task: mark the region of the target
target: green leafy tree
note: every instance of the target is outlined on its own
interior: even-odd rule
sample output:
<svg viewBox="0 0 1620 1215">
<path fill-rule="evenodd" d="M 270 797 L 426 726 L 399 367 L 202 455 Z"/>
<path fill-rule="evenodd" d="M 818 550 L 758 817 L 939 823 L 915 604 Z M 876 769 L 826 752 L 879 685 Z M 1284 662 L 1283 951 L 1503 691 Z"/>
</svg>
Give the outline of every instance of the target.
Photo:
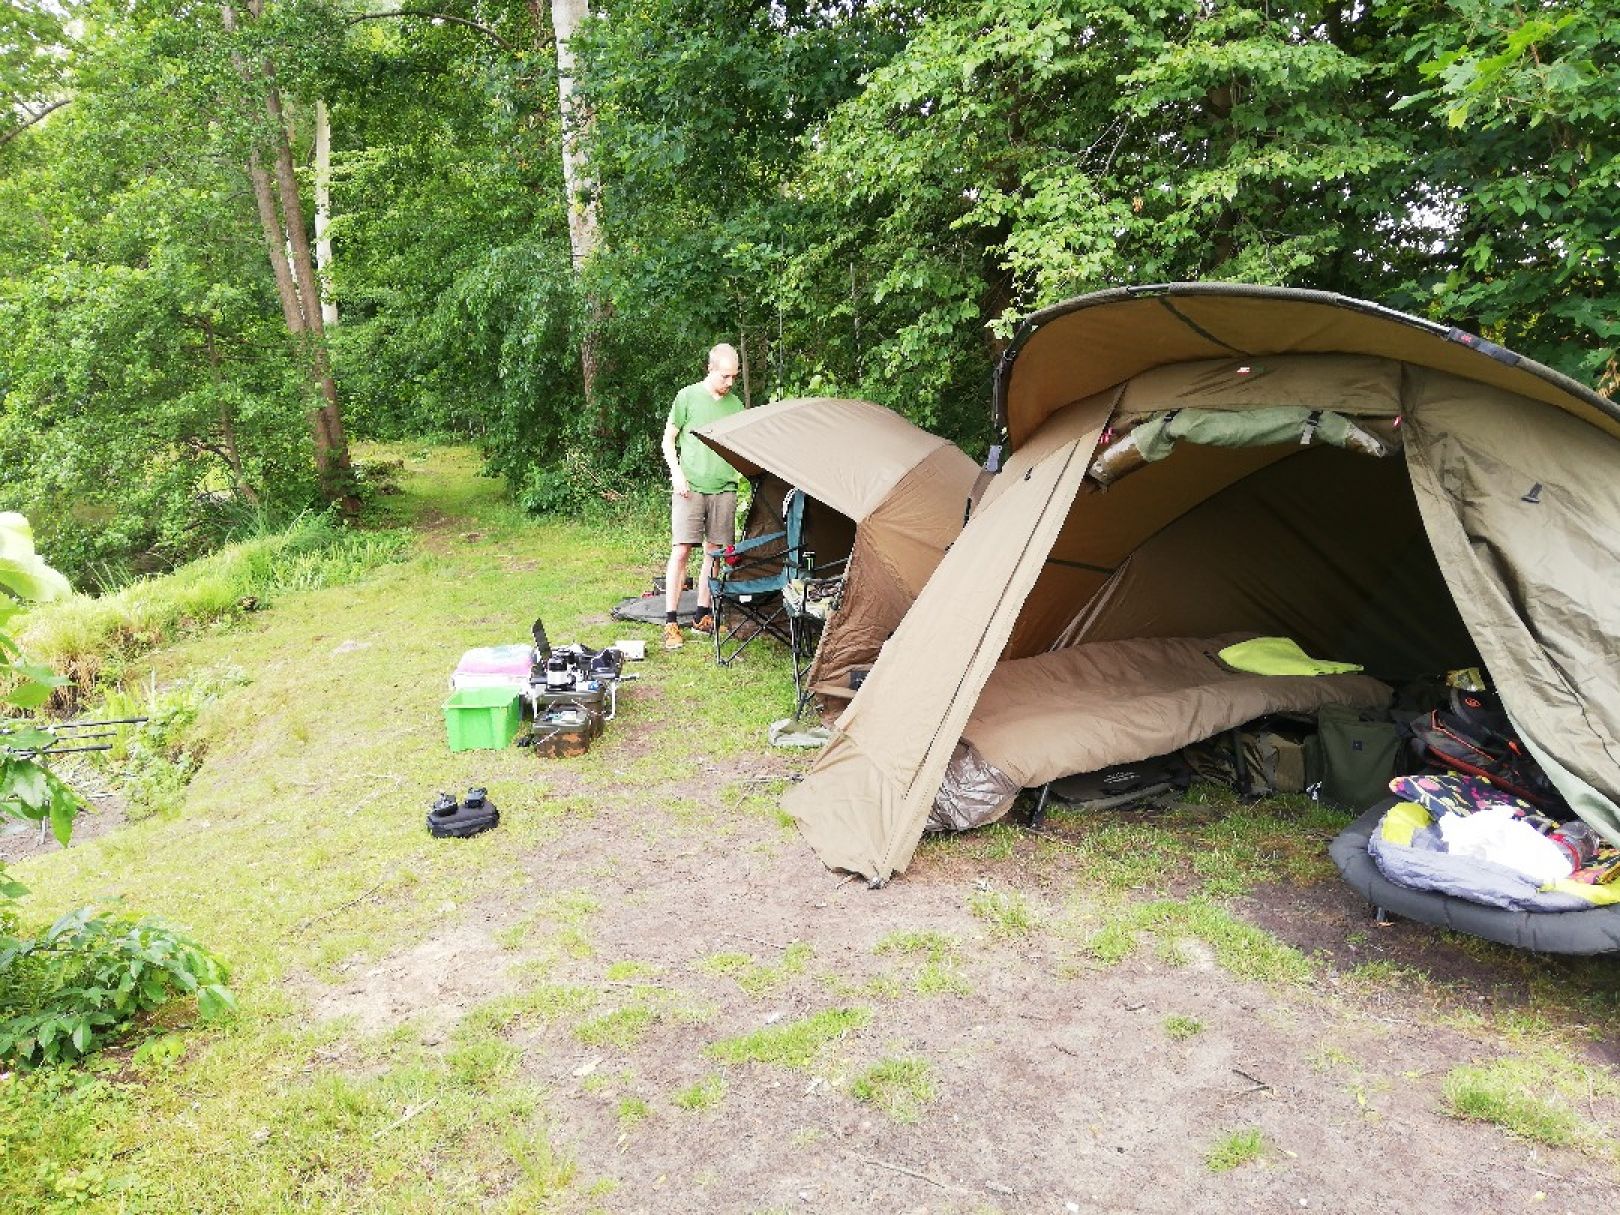
<svg viewBox="0 0 1620 1215">
<path fill-rule="evenodd" d="M 837 351 L 874 395 L 903 400 L 925 421 L 960 434 L 975 412 L 982 418 L 985 374 L 1011 318 L 1082 292 L 1132 282 L 1206 278 L 1363 290 L 1381 278 L 1368 237 L 1402 193 L 1409 137 L 1387 114 L 1385 71 L 1337 44 L 1327 26 L 1308 13 L 1246 3 L 1218 6 L 1084 0 L 972 1 L 941 6 L 819 133 L 800 187 L 815 206 L 815 239 L 792 257 L 783 307 L 811 326 L 815 315 L 843 315 L 846 340 L 829 331 L 821 349 Z"/>
<path fill-rule="evenodd" d="M 1446 5 L 1385 5 L 1376 16 L 1397 31 L 1406 89 L 1396 107 L 1424 128 L 1417 167 L 1431 238 L 1405 284 L 1414 305 L 1481 331 L 1578 378 L 1616 385 L 1615 361 L 1620 339 L 1620 6 L 1609 0 L 1581 3 L 1559 0 L 1527 9 L 1490 0 L 1456 0 Z"/>
</svg>

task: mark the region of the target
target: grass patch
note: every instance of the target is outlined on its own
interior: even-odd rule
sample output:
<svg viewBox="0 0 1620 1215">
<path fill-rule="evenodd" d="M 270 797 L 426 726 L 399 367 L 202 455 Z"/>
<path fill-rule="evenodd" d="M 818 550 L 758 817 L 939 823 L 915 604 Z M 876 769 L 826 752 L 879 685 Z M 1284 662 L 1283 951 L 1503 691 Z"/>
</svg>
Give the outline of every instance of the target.
<svg viewBox="0 0 1620 1215">
<path fill-rule="evenodd" d="M 790 1068 L 807 1068 L 829 1044 L 864 1026 L 870 1018 L 870 1010 L 864 1007 L 825 1010 L 799 1021 L 766 1027 L 752 1033 L 722 1040 L 707 1047 L 707 1053 L 720 1061 L 735 1064 L 752 1062 Z"/>
<path fill-rule="evenodd" d="M 1150 932 L 1160 941 L 1162 955 L 1173 964 L 1185 962 L 1176 942 L 1184 937 L 1203 941 L 1210 947 L 1219 966 L 1238 977 L 1269 982 L 1302 982 L 1313 972 L 1308 958 L 1260 929 L 1238 919 L 1214 903 L 1197 899 L 1184 901 L 1162 900 L 1124 906 L 1090 937 L 1086 948 L 1100 961 L 1111 965 L 1130 955 L 1138 945 L 1140 933 Z"/>
<path fill-rule="evenodd" d="M 705 973 L 732 979 L 747 994 L 757 998 L 779 987 L 791 979 L 803 973 L 814 954 L 813 948 L 807 942 L 794 942 L 786 947 L 780 960 L 775 963 L 758 962 L 750 954 L 739 952 L 724 952 L 711 955 L 698 963 L 698 968 Z"/>
<path fill-rule="evenodd" d="M 1267 1150 L 1267 1145 L 1261 1131 L 1256 1128 L 1248 1128 L 1231 1133 L 1221 1139 L 1206 1152 L 1205 1163 L 1210 1172 L 1219 1173 L 1230 1171 L 1261 1158 Z"/>
<path fill-rule="evenodd" d="M 1202 1022 L 1197 1019 L 1178 1014 L 1174 1014 L 1165 1018 L 1163 1026 L 1166 1033 L 1171 1039 L 1179 1041 L 1189 1039 L 1202 1032 L 1205 1027 Z"/>
<path fill-rule="evenodd" d="M 1312 884 L 1335 874 L 1324 845 L 1350 820 L 1347 815 L 1298 795 L 1275 796 L 1249 805 L 1223 787 L 1201 783 L 1188 791 L 1176 809 L 1148 814 L 1113 811 L 1088 811 L 1055 806 L 1049 812 L 1048 829 L 1079 852 L 1079 868 L 1089 886 L 1117 892 L 1187 893 L 1190 877 L 1193 893 L 1209 898 L 1236 897 L 1266 883 Z"/>
<path fill-rule="evenodd" d="M 919 968 L 912 982 L 912 991 L 921 996 L 961 996 L 971 994 L 973 988 L 971 983 L 959 968 L 950 962 L 927 961 Z"/>
<path fill-rule="evenodd" d="M 572 1018 L 592 1010 L 598 999 L 597 993 L 586 987 L 555 984 L 542 984 L 526 992 L 498 998 L 477 1007 L 464 1017 L 459 1028 L 469 1035 L 504 1032 L 511 1028 Z"/>
<path fill-rule="evenodd" d="M 574 1035 L 585 1045 L 612 1046 L 626 1049 L 636 1045 L 655 1021 L 656 1015 L 650 1008 L 639 1005 L 617 1010 L 575 1026 Z"/>
<path fill-rule="evenodd" d="M 624 1096 L 618 1102 L 616 1108 L 616 1117 L 622 1129 L 629 1130 L 651 1118 L 651 1108 L 644 1099 L 634 1096 Z"/>
<path fill-rule="evenodd" d="M 586 922 L 601 908 L 596 899 L 578 891 L 564 891 L 548 897 L 532 912 L 517 923 L 503 930 L 497 937 L 497 942 L 505 949 L 516 950 L 528 945 L 538 930 L 545 929 L 544 941 L 547 953 L 583 960 L 594 955 Z"/>
<path fill-rule="evenodd" d="M 628 960 L 612 964 L 606 969 L 605 976 L 608 980 L 621 982 L 657 975 L 659 968 L 651 964 Z"/>
<path fill-rule="evenodd" d="M 929 960 L 939 962 L 953 959 L 960 951 L 961 943 L 952 935 L 935 931 L 894 932 L 881 939 L 874 947 L 873 952 L 879 954 L 923 955 Z"/>
<path fill-rule="evenodd" d="M 879 941 L 873 949 L 876 954 L 894 954 L 923 959 L 911 979 L 911 989 L 920 996 L 968 995 L 973 987 L 958 966 L 961 944 L 954 936 L 936 931 L 915 931 L 890 934 Z"/>
<path fill-rule="evenodd" d="M 933 1099 L 935 1092 L 930 1067 L 926 1060 L 911 1058 L 884 1059 L 869 1068 L 854 1081 L 851 1091 L 855 1099 L 873 1104 L 897 1122 L 910 1123 L 917 1121 L 923 1108 Z"/>
<path fill-rule="evenodd" d="M 968 907 L 971 913 L 986 924 L 994 935 L 1006 938 L 1020 938 L 1030 935 L 1037 927 L 1037 917 L 1025 898 L 1017 892 L 1001 892 L 981 890 L 970 895 Z"/>
<path fill-rule="evenodd" d="M 727 1088 L 724 1078 L 718 1075 L 711 1074 L 689 1087 L 681 1091 L 673 1098 L 673 1102 L 678 1108 L 691 1112 L 702 1112 L 716 1107 L 723 1101 Z"/>
<path fill-rule="evenodd" d="M 1457 1118 L 1493 1123 L 1518 1138 L 1555 1147 L 1574 1146 L 1588 1138 L 1584 1118 L 1571 1106 L 1565 1069 L 1548 1066 L 1546 1062 L 1523 1058 L 1504 1058 L 1485 1065 L 1464 1065 L 1453 1069 L 1445 1079 L 1443 1098 L 1445 1110 Z"/>
<path fill-rule="evenodd" d="M 135 582 L 108 596 L 81 596 L 33 609 L 19 627 L 20 640 L 31 659 L 51 666 L 74 681 L 54 699 L 65 710 L 83 702 L 106 670 L 116 671 L 124 661 L 207 626 L 227 624 L 275 602 L 280 596 L 352 583 L 380 565 L 404 559 L 409 546 L 409 534 L 403 531 L 363 532 L 345 528 L 326 516 L 308 515 L 282 531 L 241 541 L 164 575 Z"/>
</svg>

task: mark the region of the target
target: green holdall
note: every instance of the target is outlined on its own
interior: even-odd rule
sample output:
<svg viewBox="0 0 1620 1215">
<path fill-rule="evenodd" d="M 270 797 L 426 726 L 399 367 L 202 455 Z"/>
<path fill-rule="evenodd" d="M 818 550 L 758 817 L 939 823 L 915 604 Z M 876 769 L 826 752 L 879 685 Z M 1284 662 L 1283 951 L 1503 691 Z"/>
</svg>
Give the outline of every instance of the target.
<svg viewBox="0 0 1620 1215">
<path fill-rule="evenodd" d="M 1397 726 L 1383 717 L 1364 716 L 1348 706 L 1330 705 L 1322 708 L 1318 715 L 1318 732 L 1323 768 L 1322 799 L 1359 813 L 1387 797 L 1389 781 L 1395 776 L 1401 740 Z"/>
</svg>

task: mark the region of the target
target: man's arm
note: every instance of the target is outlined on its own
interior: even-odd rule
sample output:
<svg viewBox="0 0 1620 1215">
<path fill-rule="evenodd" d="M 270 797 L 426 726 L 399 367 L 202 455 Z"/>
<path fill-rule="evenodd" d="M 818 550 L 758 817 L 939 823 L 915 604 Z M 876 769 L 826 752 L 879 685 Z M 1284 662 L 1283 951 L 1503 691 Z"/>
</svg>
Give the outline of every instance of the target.
<svg viewBox="0 0 1620 1215">
<path fill-rule="evenodd" d="M 677 447 L 679 428 L 672 420 L 665 428 L 662 441 L 662 451 L 669 470 L 672 488 L 675 494 L 684 497 L 690 495 L 690 489 L 680 465 Z"/>
</svg>

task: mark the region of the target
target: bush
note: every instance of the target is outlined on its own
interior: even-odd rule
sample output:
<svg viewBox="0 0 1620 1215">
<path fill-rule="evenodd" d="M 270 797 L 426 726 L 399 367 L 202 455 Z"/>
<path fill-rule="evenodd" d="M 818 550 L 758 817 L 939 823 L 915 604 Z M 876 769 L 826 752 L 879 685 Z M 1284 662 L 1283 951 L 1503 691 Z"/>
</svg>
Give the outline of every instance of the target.
<svg viewBox="0 0 1620 1215">
<path fill-rule="evenodd" d="M 84 908 L 65 915 L 36 937 L 0 936 L 0 1062 L 27 1068 L 70 1061 L 88 1054 L 125 1032 L 136 1019 L 182 996 L 194 996 L 203 1019 L 213 1019 L 234 1007 L 234 998 L 224 985 L 228 971 L 218 959 L 185 935 L 155 919 L 103 914 Z"/>
</svg>

